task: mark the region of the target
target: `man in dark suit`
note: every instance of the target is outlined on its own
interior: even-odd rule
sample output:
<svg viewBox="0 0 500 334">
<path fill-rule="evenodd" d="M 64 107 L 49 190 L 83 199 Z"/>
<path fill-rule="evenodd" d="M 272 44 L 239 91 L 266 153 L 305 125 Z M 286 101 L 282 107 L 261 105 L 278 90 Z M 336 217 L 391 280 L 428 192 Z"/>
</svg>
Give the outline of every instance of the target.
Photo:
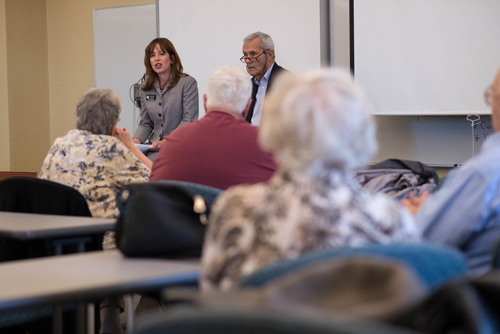
<svg viewBox="0 0 500 334">
<path fill-rule="evenodd" d="M 267 91 L 272 87 L 272 83 L 277 74 L 286 70 L 279 66 L 275 61 L 275 57 L 274 42 L 270 36 L 261 32 L 255 32 L 244 38 L 243 55 L 240 59 L 246 65 L 247 71 L 252 77 L 253 88 L 252 93 L 252 103 L 245 120 L 256 126 L 260 125 L 260 121 L 262 113 L 263 102 Z"/>
</svg>

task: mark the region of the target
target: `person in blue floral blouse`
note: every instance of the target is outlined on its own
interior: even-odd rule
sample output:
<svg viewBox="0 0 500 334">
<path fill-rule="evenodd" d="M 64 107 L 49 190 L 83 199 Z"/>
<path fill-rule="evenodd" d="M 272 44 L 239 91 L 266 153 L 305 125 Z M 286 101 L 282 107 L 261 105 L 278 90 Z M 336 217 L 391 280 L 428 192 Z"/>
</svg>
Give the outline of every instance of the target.
<svg viewBox="0 0 500 334">
<path fill-rule="evenodd" d="M 57 138 L 48 153 L 42 165 L 39 178 L 57 182 L 71 187 L 79 191 L 87 201 L 93 217 L 116 218 L 119 213 L 115 203 L 116 194 L 125 184 L 147 182 L 149 177 L 151 162 L 134 144 L 127 130 L 116 127 L 121 109 L 120 98 L 109 88 L 93 88 L 84 94 L 78 102 L 76 107 L 77 129 L 71 130 L 63 137 Z M 113 236 L 108 234 L 103 245 L 104 248 L 114 248 Z"/>
<path fill-rule="evenodd" d="M 64 136 L 56 139 L 49 151 L 42 165 L 39 178 L 60 183 L 78 190 L 85 198 L 94 217 L 117 218 L 119 214 L 115 201 L 117 194 L 123 186 L 132 183 L 148 182 L 152 163 L 137 147 L 127 131 L 116 126 L 118 122 L 121 109 L 120 97 L 108 88 L 93 88 L 86 92 L 79 100 L 76 107 L 76 130 L 71 130 Z M 123 302 L 120 298 L 113 298 L 105 301 L 101 306 L 101 332 L 106 332 L 111 328 L 121 330 L 117 321 L 117 317 Z M 103 249 L 111 249 L 116 247 L 114 239 L 114 232 L 107 232 L 104 238 Z"/>
</svg>

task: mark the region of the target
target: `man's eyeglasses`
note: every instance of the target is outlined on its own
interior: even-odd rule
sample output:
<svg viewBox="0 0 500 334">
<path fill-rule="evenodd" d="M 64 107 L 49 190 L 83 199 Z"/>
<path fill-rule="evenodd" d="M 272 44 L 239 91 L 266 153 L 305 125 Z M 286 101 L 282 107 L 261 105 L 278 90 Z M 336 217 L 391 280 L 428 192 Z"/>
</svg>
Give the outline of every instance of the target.
<svg viewBox="0 0 500 334">
<path fill-rule="evenodd" d="M 491 84 L 484 92 L 484 97 L 485 103 L 490 107 L 495 94 L 494 91 L 493 87 Z"/>
<path fill-rule="evenodd" d="M 245 64 L 248 59 L 250 62 L 255 62 L 258 58 L 259 57 L 263 54 L 268 54 L 266 53 L 270 50 L 268 49 L 266 49 L 260 54 L 256 56 L 244 56 L 240 58 L 240 61 Z"/>
</svg>

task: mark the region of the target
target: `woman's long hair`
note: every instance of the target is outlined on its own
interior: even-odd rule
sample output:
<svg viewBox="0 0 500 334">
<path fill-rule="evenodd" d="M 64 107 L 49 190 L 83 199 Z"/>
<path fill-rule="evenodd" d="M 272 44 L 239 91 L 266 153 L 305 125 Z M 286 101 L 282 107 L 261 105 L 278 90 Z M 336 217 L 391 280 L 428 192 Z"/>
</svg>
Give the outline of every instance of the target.
<svg viewBox="0 0 500 334">
<path fill-rule="evenodd" d="M 153 89 L 155 80 L 158 80 L 158 76 L 151 66 L 150 57 L 153 52 L 156 45 L 158 44 L 161 50 L 168 53 L 173 60 L 171 67 L 171 75 L 172 77 L 169 83 L 168 88 L 174 87 L 179 81 L 181 77 L 185 75 L 183 72 L 183 67 L 181 61 L 173 44 L 168 39 L 164 38 L 157 38 L 152 41 L 148 45 L 145 50 L 144 62 L 146 70 L 146 79 L 142 86 L 142 90 L 147 91 Z"/>
</svg>

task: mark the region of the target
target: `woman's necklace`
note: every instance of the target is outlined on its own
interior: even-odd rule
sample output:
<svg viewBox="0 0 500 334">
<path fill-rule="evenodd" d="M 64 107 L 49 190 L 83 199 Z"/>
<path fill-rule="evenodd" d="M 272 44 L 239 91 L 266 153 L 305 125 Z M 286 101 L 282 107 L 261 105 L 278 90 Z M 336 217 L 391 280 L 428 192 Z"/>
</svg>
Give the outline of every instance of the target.
<svg viewBox="0 0 500 334">
<path fill-rule="evenodd" d="M 158 77 L 161 92 L 163 93 L 164 90 L 166 90 L 166 86 L 169 80 L 170 76 L 170 73 L 169 75 L 164 77 L 162 75 L 162 78 Z M 167 79 L 163 83 L 162 85 L 162 81 L 161 79 L 166 77 Z"/>
</svg>

